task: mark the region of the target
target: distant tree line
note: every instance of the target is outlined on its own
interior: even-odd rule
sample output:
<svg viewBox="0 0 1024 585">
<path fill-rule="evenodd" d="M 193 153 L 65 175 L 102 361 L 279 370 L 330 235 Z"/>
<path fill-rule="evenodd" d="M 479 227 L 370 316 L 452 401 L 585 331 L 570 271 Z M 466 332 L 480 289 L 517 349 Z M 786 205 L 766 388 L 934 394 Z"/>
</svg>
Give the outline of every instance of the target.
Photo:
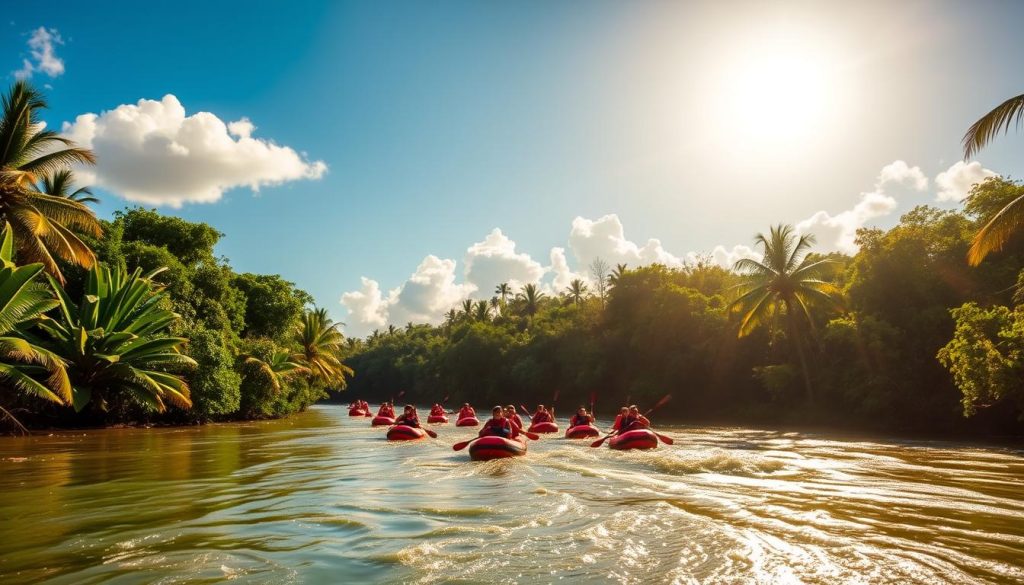
<svg viewBox="0 0 1024 585">
<path fill-rule="evenodd" d="M 594 286 L 577 280 L 554 296 L 529 283 L 517 291 L 499 282 L 491 299 L 471 300 L 448 312 L 439 326 L 416 325 L 377 331 L 364 340 L 348 339 L 345 353 L 356 373 L 348 387 L 353 396 L 383 400 L 405 390 L 405 399 L 427 403 L 447 399 L 448 406 L 466 401 L 485 406 L 513 401 L 556 403 L 563 414 L 595 397 L 599 413 L 609 414 L 626 401 L 651 404 L 667 393 L 674 398 L 659 414 L 693 422 L 799 424 L 937 434 L 1020 434 L 1024 429 L 1024 237 L 1018 229 L 974 267 L 966 259 L 977 234 L 1007 205 L 1024 195 L 1021 184 L 997 177 L 976 185 L 961 211 L 921 206 L 906 213 L 892 230 L 861 229 L 856 237 L 860 249 L 854 256 L 812 253 L 813 239 L 778 225 L 756 239 L 763 260 L 742 260 L 729 271 L 704 260 L 678 269 L 655 265 L 634 268 L 596 263 L 590 272 L 601 284 Z"/>
</svg>

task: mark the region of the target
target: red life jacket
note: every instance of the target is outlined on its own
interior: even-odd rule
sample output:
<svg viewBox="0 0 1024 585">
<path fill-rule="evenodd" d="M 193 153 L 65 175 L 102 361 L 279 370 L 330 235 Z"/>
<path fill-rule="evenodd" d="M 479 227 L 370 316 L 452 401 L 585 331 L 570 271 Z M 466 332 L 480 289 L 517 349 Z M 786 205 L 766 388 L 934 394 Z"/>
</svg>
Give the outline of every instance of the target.
<svg viewBox="0 0 1024 585">
<path fill-rule="evenodd" d="M 483 426 L 478 436 L 499 436 L 510 439 L 515 437 L 517 433 L 513 424 L 507 419 L 498 419 L 490 418 Z"/>
</svg>

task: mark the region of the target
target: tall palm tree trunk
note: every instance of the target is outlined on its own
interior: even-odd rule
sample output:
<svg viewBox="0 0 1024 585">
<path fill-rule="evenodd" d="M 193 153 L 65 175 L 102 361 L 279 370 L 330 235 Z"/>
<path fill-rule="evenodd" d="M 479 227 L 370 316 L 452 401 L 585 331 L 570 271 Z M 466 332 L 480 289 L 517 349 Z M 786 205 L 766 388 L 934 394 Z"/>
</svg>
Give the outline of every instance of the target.
<svg viewBox="0 0 1024 585">
<path fill-rule="evenodd" d="M 805 387 L 806 397 L 807 403 L 813 405 L 815 401 L 815 396 L 810 376 L 806 357 L 801 340 L 798 324 L 789 301 L 786 301 L 785 305 L 790 336 L 795 347 L 798 358 Z"/>
</svg>

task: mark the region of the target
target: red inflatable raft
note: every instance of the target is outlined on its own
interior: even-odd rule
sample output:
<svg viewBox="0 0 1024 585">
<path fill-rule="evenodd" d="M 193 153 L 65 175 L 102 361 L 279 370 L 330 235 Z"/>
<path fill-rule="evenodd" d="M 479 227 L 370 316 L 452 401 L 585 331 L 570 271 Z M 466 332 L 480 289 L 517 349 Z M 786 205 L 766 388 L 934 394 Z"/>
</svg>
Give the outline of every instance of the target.
<svg viewBox="0 0 1024 585">
<path fill-rule="evenodd" d="M 577 425 L 566 430 L 565 437 L 568 439 L 580 439 L 600 436 L 600 431 L 597 427 L 588 424 L 586 425 Z"/>
<path fill-rule="evenodd" d="M 471 443 L 468 448 L 471 460 L 478 461 L 483 461 L 495 459 L 522 456 L 526 454 L 527 448 L 525 441 L 512 440 L 496 436 L 487 436 L 476 440 Z"/>
<path fill-rule="evenodd" d="M 553 422 L 541 422 L 539 423 L 531 424 L 528 430 L 535 433 L 554 433 L 558 432 L 558 426 Z"/>
<path fill-rule="evenodd" d="M 479 426 L 479 420 L 475 417 L 466 417 L 460 419 L 456 422 L 456 426 L 460 427 Z"/>
<path fill-rule="evenodd" d="M 426 432 L 422 428 L 411 427 L 404 425 L 397 425 L 390 428 L 387 433 L 387 439 L 390 441 L 404 441 L 421 439 L 427 436 Z"/>
<path fill-rule="evenodd" d="M 371 424 L 373 426 L 387 426 L 394 425 L 395 421 L 395 418 L 384 416 L 376 416 L 372 419 Z"/>
<path fill-rule="evenodd" d="M 448 417 L 444 415 L 429 415 L 427 419 L 427 423 L 448 423 Z"/>
<path fill-rule="evenodd" d="M 369 414 L 367 413 L 366 413 L 362 410 L 358 408 L 354 408 L 349 410 L 349 416 L 354 416 L 352 417 L 359 416 L 359 417 Z"/>
<path fill-rule="evenodd" d="M 625 450 L 634 449 L 652 449 L 657 447 L 658 443 L 658 438 L 652 431 L 645 429 L 635 429 L 612 437 L 609 441 L 609 446 L 613 449 Z"/>
</svg>

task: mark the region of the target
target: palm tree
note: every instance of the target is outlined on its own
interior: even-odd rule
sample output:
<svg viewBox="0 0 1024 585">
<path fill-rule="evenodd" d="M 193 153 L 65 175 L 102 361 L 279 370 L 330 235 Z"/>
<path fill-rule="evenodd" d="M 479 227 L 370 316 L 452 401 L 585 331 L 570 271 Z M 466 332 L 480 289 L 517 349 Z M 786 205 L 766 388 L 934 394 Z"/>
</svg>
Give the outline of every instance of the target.
<svg viewBox="0 0 1024 585">
<path fill-rule="evenodd" d="M 461 316 L 467 320 L 471 320 L 473 314 L 474 308 L 474 304 L 473 300 L 469 299 L 465 299 L 462 303 L 462 307 Z"/>
<path fill-rule="evenodd" d="M 27 394 L 60 404 L 70 404 L 72 399 L 72 389 L 63 361 L 54 353 L 27 340 L 21 333 L 22 329 L 33 322 L 38 316 L 57 306 L 58 302 L 47 288 L 37 283 L 36 279 L 44 267 L 38 263 L 20 267 L 15 266 L 12 261 L 13 247 L 12 229 L 5 227 L 0 245 L 0 337 L 0 377 L 6 385 Z M 12 415 L 0 406 L 0 413 L 21 426 Z M 41 383 L 39 374 L 47 374 Z"/>
<path fill-rule="evenodd" d="M 567 297 L 572 301 L 574 305 L 579 305 L 584 301 L 587 296 L 588 290 L 588 286 L 579 278 L 572 280 L 569 286 L 566 290 Z"/>
<path fill-rule="evenodd" d="M 96 159 L 90 150 L 77 147 L 69 140 L 50 130 L 45 130 L 38 113 L 47 107 L 44 97 L 23 79 L 16 82 L 2 98 L 2 116 L 0 120 L 0 220 L 10 224 L 14 234 L 19 258 L 28 263 L 42 263 L 47 272 L 63 282 L 55 257 L 89 268 L 95 261 L 95 255 L 74 231 L 100 236 L 101 229 L 93 211 L 82 202 L 66 197 L 41 193 L 35 188 L 36 183 L 75 164 L 93 164 Z"/>
<path fill-rule="evenodd" d="M 500 300 L 503 306 L 506 304 L 508 299 L 513 296 L 512 290 L 509 284 L 507 282 L 496 285 L 495 293 Z"/>
<path fill-rule="evenodd" d="M 1005 207 L 989 220 L 975 236 L 968 252 L 968 261 L 971 266 L 977 266 L 989 253 L 1001 250 L 1013 235 L 1024 227 L 1024 194 L 1008 203 Z M 963 136 L 964 158 L 968 159 L 975 155 L 999 134 L 1007 132 L 1012 123 L 1019 128 L 1024 120 L 1024 94 L 1008 99 L 975 122 Z"/>
<path fill-rule="evenodd" d="M 531 317 L 539 311 L 543 300 L 546 296 L 536 285 L 531 283 L 524 286 L 517 298 L 522 302 L 522 312 Z"/>
<path fill-rule="evenodd" d="M 56 279 L 50 276 L 50 283 L 58 297 L 58 312 L 55 318 L 42 315 L 37 324 L 49 338 L 44 344 L 66 361 L 71 383 L 74 408 L 79 411 L 90 403 L 105 411 L 119 403 L 138 401 L 156 411 L 163 412 L 167 403 L 184 408 L 191 407 L 190 391 L 185 381 L 171 372 L 196 365 L 195 361 L 180 352 L 187 339 L 171 336 L 168 332 L 171 325 L 180 319 L 179 315 L 165 308 L 166 294 L 152 279 L 161 269 L 142 276 L 140 268 L 129 274 L 123 269 L 113 270 L 97 263 L 88 273 L 80 303 L 74 302 Z"/>
<path fill-rule="evenodd" d="M 490 317 L 490 308 L 488 302 L 484 300 L 480 300 L 474 304 L 473 320 L 479 322 L 487 322 Z"/>
<path fill-rule="evenodd" d="M 616 266 L 608 277 L 608 281 L 609 287 L 613 288 L 615 286 L 620 282 L 622 278 L 628 271 L 628 266 L 624 263 L 618 263 Z"/>
<path fill-rule="evenodd" d="M 459 315 L 456 309 L 452 308 L 445 315 L 445 326 L 452 326 L 458 321 Z"/>
<path fill-rule="evenodd" d="M 737 297 L 728 308 L 740 317 L 739 336 L 743 337 L 762 325 L 771 325 L 779 314 L 786 319 L 787 331 L 797 352 L 809 401 L 813 401 L 813 393 L 806 358 L 801 342 L 801 327 L 804 322 L 813 329 L 813 321 L 810 311 L 812 305 L 838 306 L 838 289 L 830 283 L 823 281 L 820 277 L 832 260 L 808 261 L 806 253 L 815 241 L 812 235 L 797 236 L 793 227 L 788 225 L 779 225 L 771 228 L 768 236 L 759 233 L 754 240 L 764 253 L 762 262 L 747 258 L 735 262 L 734 270 L 740 274 L 741 282 L 734 287 Z"/>
<path fill-rule="evenodd" d="M 62 197 L 82 203 L 100 203 L 99 199 L 93 195 L 92 191 L 87 187 L 80 187 L 76 189 L 74 185 L 74 175 L 72 170 L 67 168 L 43 175 L 40 182 L 35 188 L 38 192 L 50 195 Z"/>
<path fill-rule="evenodd" d="M 299 350 L 290 356 L 290 360 L 305 367 L 314 380 L 333 385 L 342 390 L 346 385 L 346 376 L 351 376 L 355 372 L 342 362 L 340 357 L 344 342 L 344 338 L 338 328 L 343 324 L 330 320 L 326 309 L 314 308 L 305 312 L 295 329 L 293 339 Z"/>
<path fill-rule="evenodd" d="M 309 374 L 310 370 L 292 359 L 292 357 L 286 349 L 276 348 L 267 360 L 263 360 L 253 355 L 244 356 L 243 365 L 252 369 L 267 380 L 274 394 L 279 393 L 283 385 L 288 378 L 301 374 Z"/>
</svg>

